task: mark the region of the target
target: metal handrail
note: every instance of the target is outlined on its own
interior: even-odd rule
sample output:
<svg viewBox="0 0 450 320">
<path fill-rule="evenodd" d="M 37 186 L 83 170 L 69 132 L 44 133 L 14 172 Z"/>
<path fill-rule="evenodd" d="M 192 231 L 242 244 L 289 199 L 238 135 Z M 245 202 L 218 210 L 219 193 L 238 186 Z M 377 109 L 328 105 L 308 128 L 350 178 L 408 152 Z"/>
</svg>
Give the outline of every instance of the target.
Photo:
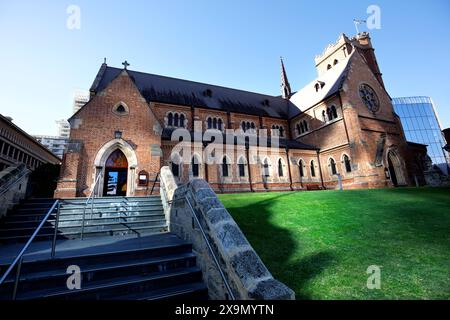
<svg viewBox="0 0 450 320">
<path fill-rule="evenodd" d="M 90 194 L 86 201 L 83 212 L 82 222 L 81 233 L 81 240 L 83 240 L 84 234 L 85 221 L 86 209 L 89 203 L 89 201 L 92 197 L 91 208 L 91 216 L 90 216 L 92 219 L 94 203 L 95 191 L 98 183 L 102 174 L 103 173 L 99 173 L 96 178 L 94 185 Z"/>
<path fill-rule="evenodd" d="M 14 287 L 13 296 L 14 301 L 17 291 L 17 287 L 20 277 L 20 273 L 21 267 L 23 260 L 23 256 L 29 247 L 51 215 L 61 200 L 56 200 L 43 219 L 28 241 L 9 267 L 0 280 L 0 285 L 2 285 L 13 269 L 19 263 Z M 53 250 L 55 249 L 53 245 L 51 255 L 54 256 Z"/>
<path fill-rule="evenodd" d="M 168 203 L 185 199 L 189 207 L 193 217 L 197 224 L 207 245 L 208 249 L 211 254 L 215 264 L 217 267 L 222 279 L 229 294 L 231 300 L 236 300 L 234 295 L 228 282 L 221 267 L 217 258 L 207 237 L 202 225 L 201 224 L 189 199 L 185 193 L 184 197 L 180 197 L 172 200 Z"/>
<path fill-rule="evenodd" d="M 158 181 L 158 178 L 160 173 L 158 172 L 154 181 L 152 187 L 150 194 L 151 195 L 152 195 L 157 181 Z"/>
<path fill-rule="evenodd" d="M 12 187 L 21 181 L 23 177 L 27 176 L 29 173 L 30 172 L 25 172 L 18 178 L 12 182 L 7 185 L 4 190 L 0 191 L 0 196 L 9 191 L 11 187 Z"/>
</svg>

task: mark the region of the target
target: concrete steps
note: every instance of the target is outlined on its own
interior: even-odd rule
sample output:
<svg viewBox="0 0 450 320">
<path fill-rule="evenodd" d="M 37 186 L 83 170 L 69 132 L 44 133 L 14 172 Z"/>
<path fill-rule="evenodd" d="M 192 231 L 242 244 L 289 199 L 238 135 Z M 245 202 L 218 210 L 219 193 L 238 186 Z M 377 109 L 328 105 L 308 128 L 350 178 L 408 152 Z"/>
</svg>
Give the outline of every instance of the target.
<svg viewBox="0 0 450 320">
<path fill-rule="evenodd" d="M 86 207 L 86 198 L 66 199 L 60 200 L 59 219 L 57 234 L 57 239 L 75 239 L 81 237 L 83 215 L 85 217 L 83 237 L 114 236 L 131 234 L 144 235 L 168 231 L 161 200 L 158 196 L 150 197 L 114 197 L 96 198 L 93 204 L 89 203 Z M 29 199 L 16 206 L 10 214 L 0 222 L 0 243 L 22 242 L 27 240 L 32 234 L 53 204 L 55 199 Z M 37 236 L 38 240 L 51 239 L 55 232 L 57 210 L 55 209 Z"/>
<path fill-rule="evenodd" d="M 80 248 L 75 250 L 72 246 L 64 255 L 64 249 L 58 251 L 59 256 L 54 259 L 42 258 L 34 258 L 26 259 L 22 266 L 17 296 L 17 300 L 44 299 L 85 300 L 142 300 L 187 298 L 192 299 L 207 299 L 207 290 L 202 281 L 201 271 L 196 266 L 196 258 L 192 251 L 191 245 L 168 233 L 155 236 L 146 236 L 142 238 L 128 238 L 125 249 L 116 246 L 120 250 L 115 250 L 113 245 L 107 246 L 91 240 L 73 240 Z M 67 267 L 76 265 L 80 268 L 81 290 L 70 290 L 66 284 L 68 278 Z M 0 288 L 0 300 L 7 300 L 11 298 L 16 273 L 12 273 L 6 281 Z M 5 270 L 9 264 L 0 264 L 0 270 Z M 97 246 L 99 251 L 95 252 Z"/>
</svg>

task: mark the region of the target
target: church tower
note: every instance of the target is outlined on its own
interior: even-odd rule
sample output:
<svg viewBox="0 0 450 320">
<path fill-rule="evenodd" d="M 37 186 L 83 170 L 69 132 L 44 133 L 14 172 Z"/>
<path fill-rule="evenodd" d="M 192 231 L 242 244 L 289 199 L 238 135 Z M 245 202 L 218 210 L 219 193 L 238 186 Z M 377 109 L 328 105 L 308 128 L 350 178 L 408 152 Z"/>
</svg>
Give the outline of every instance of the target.
<svg viewBox="0 0 450 320">
<path fill-rule="evenodd" d="M 382 78 L 382 74 L 378 65 L 374 49 L 372 45 L 370 35 L 366 32 L 362 32 L 351 38 L 348 38 L 345 34 L 341 34 L 336 43 L 329 45 L 321 55 L 316 56 L 315 60 L 318 76 L 321 76 L 329 70 L 333 68 L 340 62 L 353 52 L 353 50 L 358 50 L 360 54 L 364 57 L 369 67 L 384 89 L 384 83 Z"/>
</svg>

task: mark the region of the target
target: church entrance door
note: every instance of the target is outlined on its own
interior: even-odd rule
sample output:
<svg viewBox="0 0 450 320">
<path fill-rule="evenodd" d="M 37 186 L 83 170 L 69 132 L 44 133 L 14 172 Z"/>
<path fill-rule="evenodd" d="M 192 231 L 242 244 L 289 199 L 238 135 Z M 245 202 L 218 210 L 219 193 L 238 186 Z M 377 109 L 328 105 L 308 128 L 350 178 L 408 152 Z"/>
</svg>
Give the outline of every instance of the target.
<svg viewBox="0 0 450 320">
<path fill-rule="evenodd" d="M 122 151 L 117 148 L 108 158 L 105 165 L 105 174 L 103 192 L 103 196 L 126 196 L 127 192 L 128 161 L 126 157 Z"/>
<path fill-rule="evenodd" d="M 388 168 L 391 179 L 392 182 L 395 187 L 400 186 L 406 185 L 406 181 L 404 177 L 400 162 L 400 161 L 397 155 L 391 151 L 390 151 L 387 158 L 388 162 Z"/>
</svg>

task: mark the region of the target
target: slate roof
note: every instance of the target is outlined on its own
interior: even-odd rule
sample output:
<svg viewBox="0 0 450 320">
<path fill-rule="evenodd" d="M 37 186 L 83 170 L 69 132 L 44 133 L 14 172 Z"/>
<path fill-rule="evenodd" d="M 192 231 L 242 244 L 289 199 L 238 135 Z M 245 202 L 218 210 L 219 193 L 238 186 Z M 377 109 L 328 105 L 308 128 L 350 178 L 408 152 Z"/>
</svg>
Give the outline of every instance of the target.
<svg viewBox="0 0 450 320">
<path fill-rule="evenodd" d="M 206 108 L 223 111 L 236 112 L 252 115 L 263 116 L 285 119 L 289 117 L 290 109 L 295 108 L 290 101 L 286 100 L 279 96 L 274 96 L 257 93 L 197 82 L 158 75 L 127 70 L 128 73 L 135 83 L 137 87 L 148 102 L 152 101 L 157 102 Z M 103 65 L 90 90 L 97 93 L 101 91 L 124 70 Z M 212 96 L 208 96 L 207 90 L 210 90 Z"/>
<path fill-rule="evenodd" d="M 344 82 L 347 77 L 353 55 L 355 54 L 355 51 L 346 58 L 330 69 L 293 95 L 290 100 L 297 108 L 290 110 L 294 111 L 297 109 L 297 114 L 291 113 L 289 118 L 291 118 L 299 114 L 300 112 L 305 111 L 311 107 L 335 94 L 341 89 Z M 315 85 L 318 83 L 323 84 L 323 88 L 316 91 Z"/>
</svg>

